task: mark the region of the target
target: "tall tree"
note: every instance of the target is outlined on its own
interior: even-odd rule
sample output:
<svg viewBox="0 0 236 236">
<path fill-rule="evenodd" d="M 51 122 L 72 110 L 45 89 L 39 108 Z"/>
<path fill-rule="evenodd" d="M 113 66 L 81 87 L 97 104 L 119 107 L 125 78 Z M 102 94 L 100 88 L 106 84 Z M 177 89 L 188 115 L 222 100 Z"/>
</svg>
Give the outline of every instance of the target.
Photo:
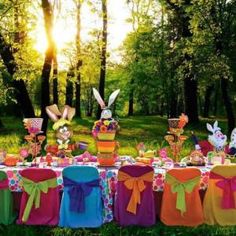
<svg viewBox="0 0 236 236">
<path fill-rule="evenodd" d="M 45 53 L 45 57 L 41 76 L 42 83 L 41 84 L 41 116 L 44 120 L 42 129 L 45 134 L 47 130 L 48 118 L 45 108 L 50 104 L 50 87 L 49 82 L 52 65 L 55 54 L 55 43 L 53 39 L 53 33 L 52 35 L 53 27 L 53 10 L 51 2 L 48 0 L 42 0 L 42 7 L 43 11 L 45 28 L 47 39 L 48 45 L 47 49 Z"/>
<path fill-rule="evenodd" d="M 106 68 L 107 50 L 107 26 L 108 22 L 107 11 L 107 0 L 102 0 L 102 14 L 103 22 L 102 37 L 101 56 L 101 64 L 100 71 L 99 88 L 99 92 L 102 98 L 104 99 L 105 86 Z M 97 118 L 99 118 L 101 113 L 101 109 L 98 105 Z"/>
<path fill-rule="evenodd" d="M 6 82 L 14 87 L 15 95 L 15 97 L 19 106 L 20 106 L 22 112 L 25 117 L 34 117 L 35 115 L 32 103 L 29 96 L 25 83 L 22 79 L 16 80 L 13 78 L 15 73 L 17 69 L 17 65 L 13 54 L 12 46 L 7 43 L 6 42 L 2 34 L 0 32 L 0 54 L 9 75 L 10 80 Z"/>
<path fill-rule="evenodd" d="M 75 3 L 76 3 L 77 13 L 77 25 L 76 42 L 77 58 L 76 69 L 77 79 L 75 83 L 75 88 L 76 106 L 76 115 L 79 117 L 81 117 L 81 70 L 80 72 L 82 64 L 81 49 L 81 35 L 80 37 L 81 29 L 81 8 L 83 1 L 84 0 L 76 0 Z"/>
<path fill-rule="evenodd" d="M 199 122 L 198 113 L 198 109 L 197 92 L 198 84 L 193 72 L 190 66 L 193 60 L 193 55 L 187 50 L 183 50 L 182 58 L 182 62 L 183 74 L 182 74 L 184 82 L 184 93 L 185 107 L 185 111 L 189 118 L 189 122 Z M 192 34 L 190 24 L 191 17 L 188 12 L 192 5 L 191 0 L 178 1 L 176 2 L 170 0 L 166 0 L 168 8 L 172 11 L 177 22 L 175 31 L 176 30 L 178 35 L 178 39 L 186 43 L 191 40 Z M 187 46 L 185 43 L 185 47 Z"/>
</svg>

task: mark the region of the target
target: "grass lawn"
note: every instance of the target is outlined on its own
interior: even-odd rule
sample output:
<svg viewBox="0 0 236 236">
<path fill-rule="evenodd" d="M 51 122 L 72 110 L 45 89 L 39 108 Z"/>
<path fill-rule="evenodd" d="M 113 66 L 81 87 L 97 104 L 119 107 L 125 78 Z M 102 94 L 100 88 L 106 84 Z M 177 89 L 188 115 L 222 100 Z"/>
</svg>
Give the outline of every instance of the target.
<svg viewBox="0 0 236 236">
<path fill-rule="evenodd" d="M 105 224 L 100 229 L 83 229 L 75 230 L 56 227 L 26 226 L 18 225 L 0 226 L 0 236 L 12 235 L 18 235 L 31 236 L 38 235 L 42 236 L 51 235 L 55 236 L 78 235 L 123 235 L 166 235 L 170 236 L 185 235 L 221 235 L 236 235 L 236 227 L 224 227 L 203 225 L 198 227 L 168 227 L 159 222 L 155 226 L 147 228 L 135 227 L 127 227 L 123 228 L 114 223 Z M 135 147 L 139 142 L 144 142 L 149 149 L 157 149 L 167 145 L 167 143 L 163 141 L 163 137 L 166 133 L 168 127 L 166 118 L 154 116 L 150 116 L 146 117 L 142 117 L 120 118 L 119 122 L 121 129 L 117 137 L 120 144 L 119 155 L 131 155 L 135 157 L 137 155 Z M 0 131 L 0 149 L 4 149 L 9 153 L 17 153 L 20 147 L 25 144 L 23 138 L 26 133 L 21 120 L 11 117 L 1 117 L 2 120 L 6 128 Z M 85 118 L 87 119 L 74 119 L 73 123 L 74 129 L 74 141 L 85 141 L 89 142 L 89 151 L 94 154 L 96 153 L 95 144 L 90 132 L 92 128 L 94 120 Z M 200 124 L 193 126 L 187 125 L 185 131 L 185 135 L 190 136 L 192 130 L 194 130 L 199 139 L 206 139 L 208 133 L 206 129 L 206 122 L 210 122 L 213 123 L 213 120 L 201 120 Z M 186 140 L 186 142 L 181 156 L 186 156 L 193 147 L 192 139 Z M 53 136 L 52 123 L 49 123 L 48 139 L 48 143 L 55 143 Z M 226 132 L 226 121 L 220 120 L 219 124 L 225 134 Z"/>
</svg>

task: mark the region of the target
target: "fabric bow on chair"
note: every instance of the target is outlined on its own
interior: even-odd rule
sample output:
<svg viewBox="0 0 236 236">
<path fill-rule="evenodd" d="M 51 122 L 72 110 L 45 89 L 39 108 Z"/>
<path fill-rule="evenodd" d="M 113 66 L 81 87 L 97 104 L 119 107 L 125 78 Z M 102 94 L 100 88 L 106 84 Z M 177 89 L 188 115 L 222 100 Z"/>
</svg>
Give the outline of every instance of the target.
<svg viewBox="0 0 236 236">
<path fill-rule="evenodd" d="M 216 186 L 222 189 L 223 190 L 223 194 L 221 202 L 221 205 L 222 209 L 231 209 L 235 208 L 234 191 L 236 191 L 236 176 L 231 178 L 226 178 L 220 175 L 213 172 L 210 173 L 210 178 L 213 179 L 218 179 L 220 180 L 216 182 Z"/>
<path fill-rule="evenodd" d="M 167 173 L 166 175 L 166 179 L 167 183 L 171 185 L 171 189 L 172 193 L 177 193 L 176 205 L 176 209 L 180 210 L 181 212 L 181 214 L 182 216 L 185 211 L 186 213 L 186 205 L 185 196 L 185 192 L 190 193 L 193 191 L 194 187 L 198 184 L 200 180 L 200 176 L 197 177 L 189 180 L 186 182 L 181 182 L 179 181 L 174 177 Z"/>
<path fill-rule="evenodd" d="M 125 185 L 127 189 L 132 190 L 132 193 L 127 207 L 127 211 L 132 212 L 130 213 L 136 214 L 137 207 L 138 206 L 136 205 L 141 203 L 141 192 L 143 192 L 146 187 L 144 181 L 151 182 L 153 181 L 153 171 L 147 173 L 141 176 L 137 177 L 135 177 L 131 176 L 124 172 L 120 171 L 118 177 L 118 181 L 124 181 L 124 185 Z"/>
<path fill-rule="evenodd" d="M 79 183 L 72 180 L 66 177 L 63 177 L 63 182 L 65 187 L 69 187 L 69 191 L 68 191 L 70 199 L 70 209 L 71 211 L 75 211 L 81 213 L 83 213 L 85 210 L 85 198 L 90 194 L 94 187 L 99 187 L 99 179 L 97 179 L 87 182 L 81 182 Z"/>
<path fill-rule="evenodd" d="M 57 179 L 55 178 L 50 179 L 45 181 L 37 182 L 35 182 L 26 178 L 23 177 L 23 187 L 25 191 L 26 192 L 30 195 L 29 196 L 23 215 L 22 220 L 22 222 L 26 222 L 28 220 L 31 209 L 33 205 L 34 202 L 35 204 L 35 208 L 39 208 L 40 206 L 40 200 L 41 192 L 46 193 L 48 192 L 48 188 L 53 188 L 57 187 Z"/>
</svg>

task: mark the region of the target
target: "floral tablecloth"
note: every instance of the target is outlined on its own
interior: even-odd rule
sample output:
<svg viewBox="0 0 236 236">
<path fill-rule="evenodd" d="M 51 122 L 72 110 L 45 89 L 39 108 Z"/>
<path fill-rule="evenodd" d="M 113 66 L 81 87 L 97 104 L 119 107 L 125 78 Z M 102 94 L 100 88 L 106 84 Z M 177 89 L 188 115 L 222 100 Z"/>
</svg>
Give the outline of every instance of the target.
<svg viewBox="0 0 236 236">
<path fill-rule="evenodd" d="M 100 188 L 101 188 L 104 205 L 103 219 L 104 223 L 109 222 L 113 220 L 113 207 L 114 195 L 116 190 L 117 176 L 118 168 L 98 168 L 100 177 Z M 3 169 L 7 174 L 9 182 L 9 187 L 11 191 L 16 192 L 22 192 L 22 178 L 19 172 L 24 168 L 20 167 L 13 167 L 11 168 L 7 167 Z M 165 176 L 167 169 L 157 168 L 156 167 L 153 182 L 153 191 L 163 191 L 164 182 Z M 206 190 L 208 184 L 209 172 L 210 168 L 200 168 L 202 174 L 201 177 L 200 189 Z M 60 189 L 63 189 L 63 185 L 62 172 L 63 168 L 51 168 L 56 172 L 57 176 L 57 181 Z"/>
</svg>

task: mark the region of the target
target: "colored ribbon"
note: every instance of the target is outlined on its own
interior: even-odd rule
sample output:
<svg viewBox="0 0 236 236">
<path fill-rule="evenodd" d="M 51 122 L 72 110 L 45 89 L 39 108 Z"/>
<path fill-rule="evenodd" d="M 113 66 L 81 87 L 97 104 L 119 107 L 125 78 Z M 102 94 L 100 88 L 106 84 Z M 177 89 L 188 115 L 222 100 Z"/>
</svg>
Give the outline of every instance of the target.
<svg viewBox="0 0 236 236">
<path fill-rule="evenodd" d="M 3 189 L 8 189 L 9 185 L 8 187 L 8 179 L 6 178 L 7 179 L 0 180 L 0 187 L 1 191 Z"/>
<path fill-rule="evenodd" d="M 153 180 L 153 171 L 151 171 L 141 176 L 137 177 L 133 177 L 122 171 L 119 171 L 118 176 L 118 181 L 124 181 L 124 185 L 125 185 L 127 189 L 132 190 L 132 193 L 127 207 L 127 211 L 131 213 L 136 214 L 137 207 L 138 206 L 136 205 L 141 203 L 141 192 L 143 192 L 146 187 L 144 181 L 148 182 L 152 182 Z"/>
<path fill-rule="evenodd" d="M 68 190 L 70 201 L 70 211 L 78 212 L 81 213 L 85 211 L 85 198 L 90 195 L 91 192 L 94 187 L 99 187 L 99 179 L 97 179 L 87 182 L 76 182 L 66 177 L 63 177 L 63 182 L 65 187 L 69 187 L 69 192 Z"/>
<path fill-rule="evenodd" d="M 39 182 L 35 182 L 29 179 L 23 177 L 22 179 L 23 181 L 23 187 L 25 192 L 29 194 L 29 197 L 23 214 L 22 221 L 25 222 L 27 221 L 31 210 L 34 202 L 35 206 L 35 208 L 39 208 L 40 206 L 40 202 L 41 192 L 46 193 L 48 192 L 48 188 L 53 188 L 57 187 L 57 180 L 58 179 L 54 178 Z"/>
<path fill-rule="evenodd" d="M 171 175 L 167 173 L 165 179 L 167 182 L 167 183 L 171 185 L 171 189 L 172 193 L 177 193 L 176 205 L 176 209 L 180 210 L 181 212 L 181 214 L 182 216 L 185 211 L 186 213 L 186 205 L 185 192 L 190 193 L 193 191 L 194 187 L 198 184 L 200 180 L 200 176 L 194 177 L 196 178 L 191 179 L 186 182 L 181 182 Z"/>
<path fill-rule="evenodd" d="M 223 194 L 221 202 L 221 208 L 224 209 L 233 209 L 235 208 L 234 191 L 236 191 L 236 177 L 226 178 L 220 175 L 213 172 L 210 172 L 210 179 L 218 179 L 220 180 L 216 182 L 216 186 L 222 189 L 223 190 Z"/>
</svg>

